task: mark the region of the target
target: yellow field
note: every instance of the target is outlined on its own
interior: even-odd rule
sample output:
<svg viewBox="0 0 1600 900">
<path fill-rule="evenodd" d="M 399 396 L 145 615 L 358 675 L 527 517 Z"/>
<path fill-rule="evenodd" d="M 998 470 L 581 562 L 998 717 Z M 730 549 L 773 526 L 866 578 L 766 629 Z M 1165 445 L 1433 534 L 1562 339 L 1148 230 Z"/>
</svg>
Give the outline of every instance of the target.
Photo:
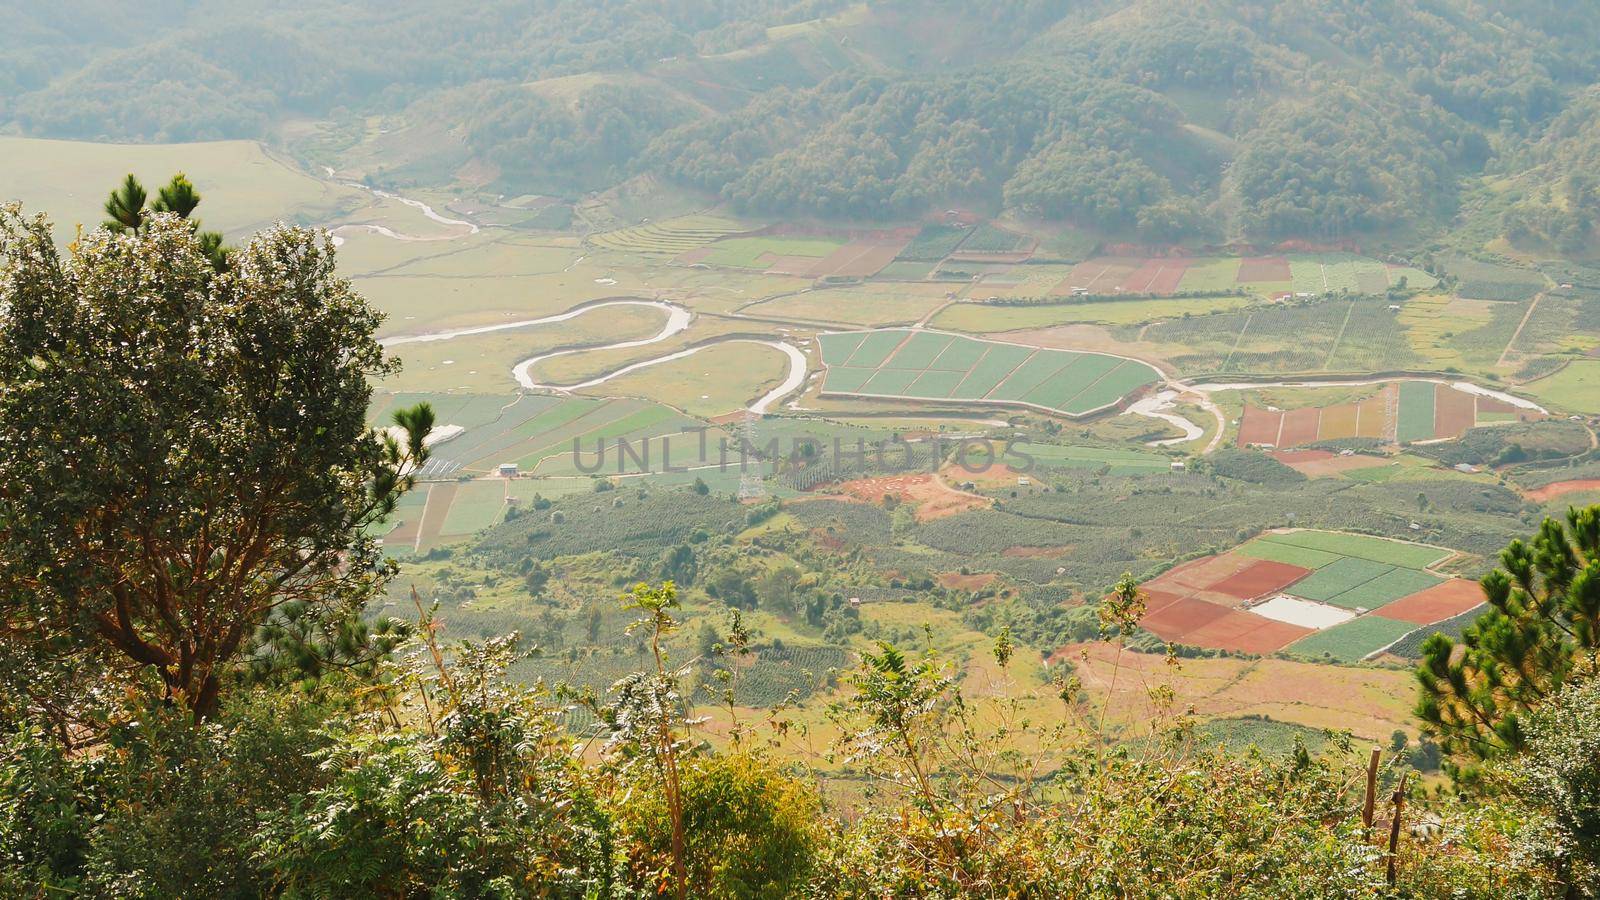
<svg viewBox="0 0 1600 900">
<path fill-rule="evenodd" d="M 593 395 L 639 397 L 674 406 L 694 416 L 712 417 L 738 411 L 783 381 L 788 372 L 788 358 L 778 350 L 757 344 L 735 343 L 708 347 L 688 357 L 639 370 L 582 392 Z"/>
<path fill-rule="evenodd" d="M 1449 345 L 1448 338 L 1452 335 L 1474 330 L 1488 324 L 1492 317 L 1492 303 L 1485 301 L 1455 299 L 1447 295 L 1430 295 L 1414 298 L 1406 302 L 1397 319 L 1405 329 L 1407 338 L 1415 352 L 1439 368 L 1452 367 L 1471 368 L 1459 351 Z"/>
<path fill-rule="evenodd" d="M 21 200 L 27 210 L 49 214 L 59 240 L 71 240 L 78 223 L 90 229 L 102 223 L 104 197 L 129 173 L 137 174 L 151 192 L 179 171 L 185 172 L 205 197 L 197 213 L 205 225 L 235 239 L 281 219 L 311 224 L 329 221 L 374 201 L 371 194 L 318 180 L 268 155 L 258 143 L 245 141 L 136 145 L 0 137 L 0 200 Z M 409 218 L 426 223 L 421 214 L 409 209 Z"/>
</svg>

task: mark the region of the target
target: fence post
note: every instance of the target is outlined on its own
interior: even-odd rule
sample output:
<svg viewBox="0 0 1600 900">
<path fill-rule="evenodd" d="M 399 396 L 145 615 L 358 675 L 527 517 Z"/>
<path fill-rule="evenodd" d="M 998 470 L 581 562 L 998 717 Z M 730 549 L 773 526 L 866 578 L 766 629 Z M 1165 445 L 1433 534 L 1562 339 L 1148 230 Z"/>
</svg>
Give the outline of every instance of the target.
<svg viewBox="0 0 1600 900">
<path fill-rule="evenodd" d="M 1375 811 L 1377 777 L 1382 749 L 1373 746 L 1371 752 L 1366 774 L 1366 784 L 1365 797 L 1362 815 L 1364 840 L 1370 840 Z"/>
<path fill-rule="evenodd" d="M 1407 778 L 1409 773 L 1403 772 L 1391 799 L 1393 806 L 1393 816 L 1390 825 L 1390 831 L 1388 848 L 1387 881 L 1391 887 L 1395 885 L 1397 880 L 1397 852 L 1401 829 L 1401 819 Z"/>
</svg>

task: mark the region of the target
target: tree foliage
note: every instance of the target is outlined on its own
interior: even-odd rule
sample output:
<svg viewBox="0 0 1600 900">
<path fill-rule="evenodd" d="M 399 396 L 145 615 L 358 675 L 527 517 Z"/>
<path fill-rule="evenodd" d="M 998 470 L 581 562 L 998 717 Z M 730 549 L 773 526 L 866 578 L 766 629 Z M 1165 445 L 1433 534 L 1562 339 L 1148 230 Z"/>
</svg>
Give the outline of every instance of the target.
<svg viewBox="0 0 1600 900">
<path fill-rule="evenodd" d="M 1528 741 L 1523 718 L 1555 696 L 1568 681 L 1594 676 L 1600 657 L 1600 506 L 1570 509 L 1564 524 L 1547 518 L 1531 542 L 1513 541 L 1501 555 L 1501 568 L 1482 579 L 1485 596 L 1491 608 L 1466 630 L 1459 644 L 1442 634 L 1432 636 L 1423 646 L 1423 661 L 1417 672 L 1422 690 L 1417 712 L 1445 750 L 1462 760 L 1487 760 L 1522 750 Z"/>
<path fill-rule="evenodd" d="M 227 272 L 214 269 L 192 227 L 170 213 L 148 213 L 136 231 L 91 233 L 62 259 L 42 218 L 28 219 L 13 205 L 0 212 L 0 607 L 9 639 L 100 659 L 114 671 L 157 678 L 166 697 L 206 716 L 216 711 L 224 684 L 273 609 L 301 602 L 330 624 L 356 614 L 389 572 L 362 530 L 388 514 L 410 480 L 407 470 L 426 456 L 422 441 L 433 422 L 425 407 L 403 420 L 407 443 L 375 439 L 366 422 L 370 378 L 392 368 L 371 334 L 379 318 L 335 272 L 328 238 L 290 227 L 266 231 L 237 251 Z"/>
</svg>

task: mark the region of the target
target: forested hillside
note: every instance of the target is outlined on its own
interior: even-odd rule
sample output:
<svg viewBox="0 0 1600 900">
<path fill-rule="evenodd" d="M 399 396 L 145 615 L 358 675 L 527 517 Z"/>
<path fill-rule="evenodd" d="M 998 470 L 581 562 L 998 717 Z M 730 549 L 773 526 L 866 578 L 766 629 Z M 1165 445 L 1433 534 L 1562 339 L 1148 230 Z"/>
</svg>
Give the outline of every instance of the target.
<svg viewBox="0 0 1600 900">
<path fill-rule="evenodd" d="M 12 0 L 0 8 L 0 118 L 15 132 L 75 138 L 149 140 L 256 137 L 293 143 L 315 121 L 323 137 L 298 147 L 333 156 L 384 136 L 407 135 L 408 159 L 365 175 L 392 184 L 577 195 L 645 172 L 720 196 L 754 214 L 890 220 L 961 204 L 991 213 L 1003 207 L 1147 240 L 1340 239 L 1430 233 L 1449 224 L 1470 181 L 1488 176 L 1495 231 L 1574 253 L 1587 247 L 1596 198 L 1584 172 L 1597 105 L 1588 86 L 1600 65 L 1600 27 L 1582 4 L 1464 0 L 1212 0 L 1192 4 L 1019 0 L 997 3 L 732 0 L 725 2 L 486 2 L 445 14 L 430 2 L 288 2 L 267 13 L 247 1 L 150 3 L 134 14 L 121 4 L 82 0 L 44 6 Z"/>
</svg>

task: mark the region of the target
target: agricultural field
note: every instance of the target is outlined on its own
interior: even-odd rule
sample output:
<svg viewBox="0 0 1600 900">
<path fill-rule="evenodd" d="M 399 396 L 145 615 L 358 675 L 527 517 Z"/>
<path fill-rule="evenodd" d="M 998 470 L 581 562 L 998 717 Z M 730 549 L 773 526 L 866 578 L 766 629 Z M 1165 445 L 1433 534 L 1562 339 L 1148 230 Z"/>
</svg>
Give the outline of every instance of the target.
<svg viewBox="0 0 1600 900">
<path fill-rule="evenodd" d="M 821 288 L 790 296 L 783 296 L 742 307 L 739 312 L 744 315 L 823 325 L 874 327 L 915 324 L 948 302 L 948 286 L 932 283 L 875 283 L 846 288 Z"/>
<path fill-rule="evenodd" d="M 1573 360 L 1553 374 L 1525 385 L 1522 389 L 1532 394 L 1541 401 L 1559 409 L 1593 415 L 1600 414 L 1600 359 Z"/>
<path fill-rule="evenodd" d="M 1548 279 L 1538 272 L 1460 256 L 1447 256 L 1439 260 L 1445 272 L 1457 279 L 1457 294 L 1465 298 L 1492 301 L 1526 301 L 1550 286 Z"/>
<path fill-rule="evenodd" d="M 1013 453 L 1025 453 L 1038 467 L 1102 471 L 1115 475 L 1139 475 L 1157 473 L 1170 470 L 1172 459 L 1159 454 L 1140 451 L 1064 445 L 1026 443 L 1013 446 Z"/>
<path fill-rule="evenodd" d="M 591 236 L 588 240 L 597 247 L 628 253 L 678 255 L 750 229 L 736 221 L 716 216 L 690 215 L 623 228 Z"/>
<path fill-rule="evenodd" d="M 1518 421 L 1534 421 L 1544 418 L 1540 413 L 1493 398 L 1468 393 L 1449 385 L 1423 381 L 1406 381 L 1379 386 L 1372 395 L 1364 399 L 1323 407 L 1311 406 L 1285 410 L 1245 403 L 1237 437 L 1239 447 L 1291 448 L 1323 441 L 1364 437 L 1404 443 L 1457 439 L 1475 427 Z"/>
<path fill-rule="evenodd" d="M 1182 644 L 1260 654 L 1283 652 L 1349 663 L 1371 656 L 1419 628 L 1457 616 L 1483 603 L 1477 585 L 1468 580 L 1446 578 L 1428 570 L 1455 556 L 1453 551 L 1425 545 L 1353 534 L 1317 531 L 1273 531 L 1229 552 L 1183 564 L 1144 585 L 1149 604 L 1142 626 L 1166 640 Z"/>
<path fill-rule="evenodd" d="M 724 267 L 770 271 L 796 269 L 813 265 L 817 261 L 829 256 L 843 246 L 844 242 L 820 237 L 753 236 L 730 238 L 716 242 L 692 257 L 680 258 L 679 262 L 691 262 Z"/>
<path fill-rule="evenodd" d="M 1269 298 L 1285 294 L 1318 295 L 1329 293 L 1380 294 L 1403 283 L 1408 289 L 1426 289 L 1435 285 L 1436 279 L 1417 269 L 1390 266 L 1372 258 L 1340 253 L 1251 258 L 1103 257 L 1089 259 L 1075 267 L 1051 292 L 1057 295 L 1085 294 L 1106 295 L 1119 293 L 1160 295 L 1244 292 Z"/>
<path fill-rule="evenodd" d="M 1022 406 L 1078 417 L 1114 405 L 1133 391 L 1159 381 L 1159 373 L 1147 364 L 1103 354 L 1043 349 L 1014 344 L 980 340 L 942 332 L 893 330 L 830 333 L 819 336 L 825 370 L 824 394 Z"/>
<path fill-rule="evenodd" d="M 1358 374 L 1408 367 L 1417 361 L 1401 329 L 1396 327 L 1396 312 L 1386 298 L 1360 295 L 1351 297 L 1288 299 L 1218 314 L 1174 316 L 1142 328 L 1118 328 L 1118 337 L 1146 342 L 1186 374 L 1280 374 L 1330 372 Z M 1209 301 L 1189 300 L 1197 305 Z"/>
<path fill-rule="evenodd" d="M 923 227 L 919 232 L 898 255 L 898 260 L 924 262 L 937 262 L 955 251 L 958 247 L 970 234 L 968 229 L 947 225 L 929 225 Z"/>
<path fill-rule="evenodd" d="M 207 226 L 234 240 L 281 220 L 310 225 L 334 221 L 374 202 L 367 192 L 314 178 L 273 157 L 256 142 L 242 141 L 131 145 L 0 137 L 0 157 L 7 161 L 0 173 L 0 198 L 24 200 L 26 211 L 47 213 L 59 242 L 71 241 L 79 224 L 90 230 L 103 222 L 105 195 L 131 171 L 149 185 L 165 183 L 174 173 L 185 172 L 205 197 L 199 212 Z M 424 227 L 429 223 L 419 215 L 406 216 L 405 227 Z"/>
<path fill-rule="evenodd" d="M 957 253 L 962 258 L 1025 254 L 1031 251 L 1035 244 L 1033 239 L 1021 234 L 1004 229 L 991 223 L 984 223 L 970 229 L 970 234 L 960 243 Z"/>
<path fill-rule="evenodd" d="M 789 358 L 777 349 L 757 343 L 731 342 L 706 347 L 689 356 L 636 370 L 582 391 L 590 395 L 639 397 L 677 408 L 691 416 L 711 418 L 737 412 L 783 382 L 789 371 Z"/>
<path fill-rule="evenodd" d="M 451 340 L 397 344 L 389 352 L 402 361 L 402 370 L 382 380 L 376 389 L 391 392 L 449 392 L 490 394 L 515 388 L 512 368 L 521 361 L 556 349 L 644 339 L 661 332 L 667 315 L 658 309 L 642 306 L 615 306 L 587 313 L 562 322 L 460 337 Z"/>
<path fill-rule="evenodd" d="M 1130 325 L 1229 312 L 1258 304 L 1259 300 L 1243 296 L 1221 296 L 1217 297 L 1095 300 L 1064 300 L 1060 302 L 1012 305 L 994 305 L 965 302 L 953 304 L 937 315 L 930 324 L 951 330 L 979 334 L 987 334 L 1081 323 L 1116 325 Z"/>
</svg>

